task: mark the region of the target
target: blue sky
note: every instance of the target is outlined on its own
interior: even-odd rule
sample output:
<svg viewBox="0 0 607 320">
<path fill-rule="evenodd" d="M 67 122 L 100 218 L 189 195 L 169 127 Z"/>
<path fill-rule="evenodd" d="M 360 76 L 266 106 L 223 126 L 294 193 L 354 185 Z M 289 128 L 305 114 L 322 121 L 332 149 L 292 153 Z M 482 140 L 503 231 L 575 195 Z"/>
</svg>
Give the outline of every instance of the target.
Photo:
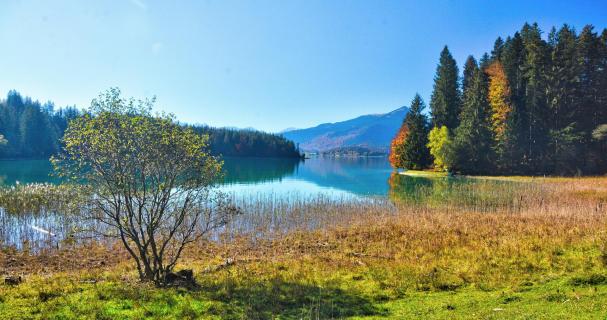
<svg viewBox="0 0 607 320">
<path fill-rule="evenodd" d="M 304 127 L 351 118 L 362 114 L 387 112 L 409 103 L 416 91 L 428 102 L 439 52 L 447 43 L 460 66 L 468 54 L 480 55 L 490 50 L 496 37 L 511 35 L 526 21 L 537 22 L 546 33 L 551 26 L 567 23 L 579 29 L 588 23 L 601 30 L 607 26 L 607 1 L 428 1 L 278 0 L 232 1 L 228 0 L 184 1 L 121 0 L 107 1 L 31 1 L 1 0 L 0 8 L 0 94 L 13 88 L 36 99 L 54 101 L 57 106 L 70 105 L 86 107 L 99 92 L 113 86 L 119 86 L 125 95 L 137 97 L 157 95 L 157 108 L 174 113 L 182 121 L 220 126 L 251 127 L 267 131 L 278 131 L 288 127 Z"/>
</svg>

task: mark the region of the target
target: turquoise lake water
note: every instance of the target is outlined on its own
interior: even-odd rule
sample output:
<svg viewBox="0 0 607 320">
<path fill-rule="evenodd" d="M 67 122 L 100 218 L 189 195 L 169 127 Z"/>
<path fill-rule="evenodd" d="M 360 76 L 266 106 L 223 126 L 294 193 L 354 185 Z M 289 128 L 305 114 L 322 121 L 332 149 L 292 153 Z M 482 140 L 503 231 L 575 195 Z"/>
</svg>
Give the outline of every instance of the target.
<svg viewBox="0 0 607 320">
<path fill-rule="evenodd" d="M 392 171 L 386 157 L 366 158 L 313 158 L 302 161 L 287 159 L 249 158 L 224 158 L 225 179 L 220 185 L 220 189 L 229 192 L 233 192 L 242 195 L 271 194 L 278 196 L 297 194 L 303 196 L 313 196 L 319 194 L 335 196 L 385 196 L 388 192 L 388 180 Z M 57 183 L 58 179 L 52 176 L 52 166 L 48 160 L 11 160 L 9 161 L 0 161 L 0 184 L 7 185 L 48 182 Z"/>
</svg>

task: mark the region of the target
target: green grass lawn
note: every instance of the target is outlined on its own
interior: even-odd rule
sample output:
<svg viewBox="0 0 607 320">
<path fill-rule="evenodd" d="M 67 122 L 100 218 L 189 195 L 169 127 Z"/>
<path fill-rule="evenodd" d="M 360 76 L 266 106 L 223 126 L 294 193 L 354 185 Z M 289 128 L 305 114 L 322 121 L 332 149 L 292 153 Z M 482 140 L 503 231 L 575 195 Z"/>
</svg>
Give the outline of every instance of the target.
<svg viewBox="0 0 607 320">
<path fill-rule="evenodd" d="M 523 282 L 514 286 L 496 289 L 470 287 L 439 291 L 405 290 L 401 292 L 382 288 L 381 284 L 363 275 L 341 274 L 318 282 L 305 279 L 290 278 L 290 274 L 286 272 L 269 279 L 263 278 L 258 280 L 241 278 L 237 275 L 220 275 L 218 280 L 209 274 L 201 278 L 201 287 L 197 292 L 180 289 L 159 289 L 136 283 L 126 285 L 118 280 L 109 278 L 94 284 L 71 278 L 59 276 L 48 279 L 38 278 L 16 287 L 2 287 L 0 299 L 0 319 L 142 319 L 146 318 L 165 319 L 316 319 L 339 318 L 368 319 L 409 319 L 413 318 L 436 319 L 604 319 L 607 314 L 607 278 L 601 274 L 593 274 L 576 277 L 547 279 L 537 282 Z"/>
</svg>

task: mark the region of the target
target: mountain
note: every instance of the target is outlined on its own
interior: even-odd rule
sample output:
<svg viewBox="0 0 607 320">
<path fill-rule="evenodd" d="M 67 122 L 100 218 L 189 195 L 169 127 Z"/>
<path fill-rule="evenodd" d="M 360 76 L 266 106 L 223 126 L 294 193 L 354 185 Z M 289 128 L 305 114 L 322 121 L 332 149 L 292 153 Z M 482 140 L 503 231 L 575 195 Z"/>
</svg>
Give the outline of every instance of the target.
<svg viewBox="0 0 607 320">
<path fill-rule="evenodd" d="M 410 109 L 406 107 L 402 107 L 385 114 L 377 114 L 365 115 L 352 119 L 340 122 L 332 123 L 325 123 L 311 128 L 286 131 L 282 133 L 284 137 L 298 143 L 301 150 L 309 152 L 323 152 L 339 148 L 348 147 L 362 147 L 373 149 L 388 150 L 390 142 L 398 130 L 405 116 Z"/>
</svg>

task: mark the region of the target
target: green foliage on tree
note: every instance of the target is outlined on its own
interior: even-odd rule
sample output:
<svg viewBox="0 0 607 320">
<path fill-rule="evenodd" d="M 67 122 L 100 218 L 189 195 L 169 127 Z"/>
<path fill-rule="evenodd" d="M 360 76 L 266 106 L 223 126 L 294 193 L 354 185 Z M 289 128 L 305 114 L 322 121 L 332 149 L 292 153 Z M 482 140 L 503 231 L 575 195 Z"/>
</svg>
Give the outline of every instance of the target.
<svg viewBox="0 0 607 320">
<path fill-rule="evenodd" d="M 441 53 L 439 62 L 434 79 L 434 85 L 430 103 L 430 107 L 432 116 L 432 124 L 436 127 L 440 127 L 444 125 L 451 129 L 457 128 L 459 122 L 458 118 L 461 107 L 461 95 L 458 83 L 459 76 L 456 62 L 446 46 L 445 46 Z"/>
<path fill-rule="evenodd" d="M 417 170 L 427 168 L 431 161 L 430 154 L 427 146 L 428 142 L 428 134 L 429 130 L 428 119 L 423 113 L 425 105 L 419 94 L 416 94 L 411 103 L 410 109 L 405 118 L 404 125 L 408 130 L 401 152 L 402 167 L 409 169 L 413 169 Z"/>
<path fill-rule="evenodd" d="M 553 28 L 545 40 L 537 24 L 525 24 L 521 30 L 503 40 L 499 37 L 495 42 L 491 55 L 484 54 L 478 66 L 473 57 L 468 57 L 464 65 L 462 82 L 463 100 L 461 112 L 446 114 L 444 105 L 445 71 L 449 55 L 443 50 L 436 78 L 431 106 L 434 125 L 454 115 L 459 115 L 460 125 L 454 130 L 453 145 L 454 168 L 464 173 L 475 173 L 486 172 L 508 174 L 599 174 L 607 172 L 607 144 L 602 137 L 601 125 L 607 123 L 607 28 L 598 34 L 591 25 L 585 26 L 579 34 L 566 24 L 559 29 Z M 490 80 L 490 90 L 486 94 L 486 87 L 487 75 Z M 486 108 L 486 99 L 490 102 L 491 108 Z M 487 126 L 487 119 L 491 119 L 491 126 Z M 493 134 L 493 142 L 486 139 Z"/>
<path fill-rule="evenodd" d="M 505 72 L 510 90 L 509 100 L 511 108 L 510 116 L 506 119 L 507 129 L 504 134 L 510 145 L 503 149 L 502 158 L 498 160 L 502 166 L 503 172 L 522 173 L 527 173 L 528 167 L 526 161 L 526 148 L 529 137 L 528 133 L 527 116 L 527 112 L 524 101 L 525 93 L 525 82 L 522 71 L 519 66 L 523 63 L 524 53 L 523 42 L 518 31 L 512 37 L 508 37 L 504 44 L 500 61 Z"/>
<path fill-rule="evenodd" d="M 211 152 L 215 155 L 242 157 L 269 157 L 292 158 L 302 158 L 298 148 L 292 141 L 287 139 L 281 135 L 246 129 L 242 130 L 223 128 L 214 128 L 206 126 L 192 126 L 192 129 L 199 134 L 207 134 L 209 137 L 209 144 Z"/>
<path fill-rule="evenodd" d="M 555 170 L 560 172 L 575 171 L 576 154 L 582 145 L 581 136 L 577 130 L 579 113 L 582 109 L 578 102 L 579 80 L 578 75 L 576 34 L 574 30 L 565 24 L 558 32 L 553 28 L 548 38 L 551 49 L 550 66 L 546 73 L 546 91 L 550 119 L 546 121 L 549 127 L 549 134 L 548 153 L 545 161 L 547 166 L 551 166 L 551 171 Z"/>
<path fill-rule="evenodd" d="M 494 167 L 494 160 L 492 148 L 494 139 L 492 135 L 490 117 L 491 113 L 489 104 L 487 98 L 488 93 L 487 86 L 487 79 L 484 73 L 480 70 L 476 70 L 469 88 L 466 92 L 460 119 L 461 122 L 455 131 L 455 135 L 453 145 L 454 160 L 453 166 L 455 170 L 467 173 L 487 173 Z"/>
<path fill-rule="evenodd" d="M 59 174 L 77 181 L 86 181 L 86 187 L 92 195 L 88 207 L 89 217 L 109 226 L 110 235 L 118 238 L 134 260 L 141 280 L 153 282 L 157 285 L 165 285 L 185 246 L 200 239 L 210 230 L 223 225 L 231 211 L 221 204 L 215 207 L 209 190 L 220 176 L 222 162 L 208 153 L 208 136 L 197 134 L 191 129 L 179 125 L 171 115 L 150 113 L 154 100 L 137 100 L 121 98 L 119 89 L 110 89 L 94 100 L 86 114 L 70 122 L 63 138 L 64 153 L 52 160 Z"/>
<path fill-rule="evenodd" d="M 453 164 L 452 155 L 453 157 L 452 144 L 453 142 L 446 126 L 439 127 L 434 127 L 429 133 L 429 141 L 427 145 L 432 156 L 434 160 L 434 166 L 435 170 L 442 171 L 448 171 L 452 168 Z"/>
<path fill-rule="evenodd" d="M 494 45 L 493 49 L 491 53 L 491 60 L 494 61 L 499 60 L 502 58 L 502 54 L 504 49 L 504 42 L 502 38 L 498 36 L 498 37 L 494 43 Z"/>
<path fill-rule="evenodd" d="M 527 132 L 528 136 L 526 152 L 526 160 L 529 166 L 530 172 L 538 174 L 545 171 L 547 163 L 545 161 L 547 153 L 549 126 L 546 120 L 551 116 L 548 108 L 546 99 L 547 83 L 546 73 L 549 65 L 549 52 L 547 43 L 541 37 L 541 32 L 537 24 L 530 25 L 525 23 L 521 31 L 521 36 L 524 48 L 524 59 L 522 65 L 518 66 L 522 69 L 523 76 L 526 83 L 524 101 L 527 112 L 527 124 L 528 128 Z"/>
<path fill-rule="evenodd" d="M 0 151 L 0 158 L 47 158 L 59 151 L 58 139 L 62 136 L 68 121 L 80 115 L 79 111 L 72 107 L 63 108 L 55 111 L 53 104 L 49 102 L 44 104 L 34 101 L 30 98 L 24 98 L 17 92 L 13 90 L 8 93 L 6 99 L 0 101 L 0 130 L 6 138 L 6 142 L 4 146 Z"/>
<path fill-rule="evenodd" d="M 462 91 L 465 96 L 465 92 L 469 87 L 472 82 L 473 76 L 476 71 L 478 68 L 478 64 L 475 58 L 471 55 L 466 59 L 466 61 L 464 65 L 462 83 Z"/>
</svg>

